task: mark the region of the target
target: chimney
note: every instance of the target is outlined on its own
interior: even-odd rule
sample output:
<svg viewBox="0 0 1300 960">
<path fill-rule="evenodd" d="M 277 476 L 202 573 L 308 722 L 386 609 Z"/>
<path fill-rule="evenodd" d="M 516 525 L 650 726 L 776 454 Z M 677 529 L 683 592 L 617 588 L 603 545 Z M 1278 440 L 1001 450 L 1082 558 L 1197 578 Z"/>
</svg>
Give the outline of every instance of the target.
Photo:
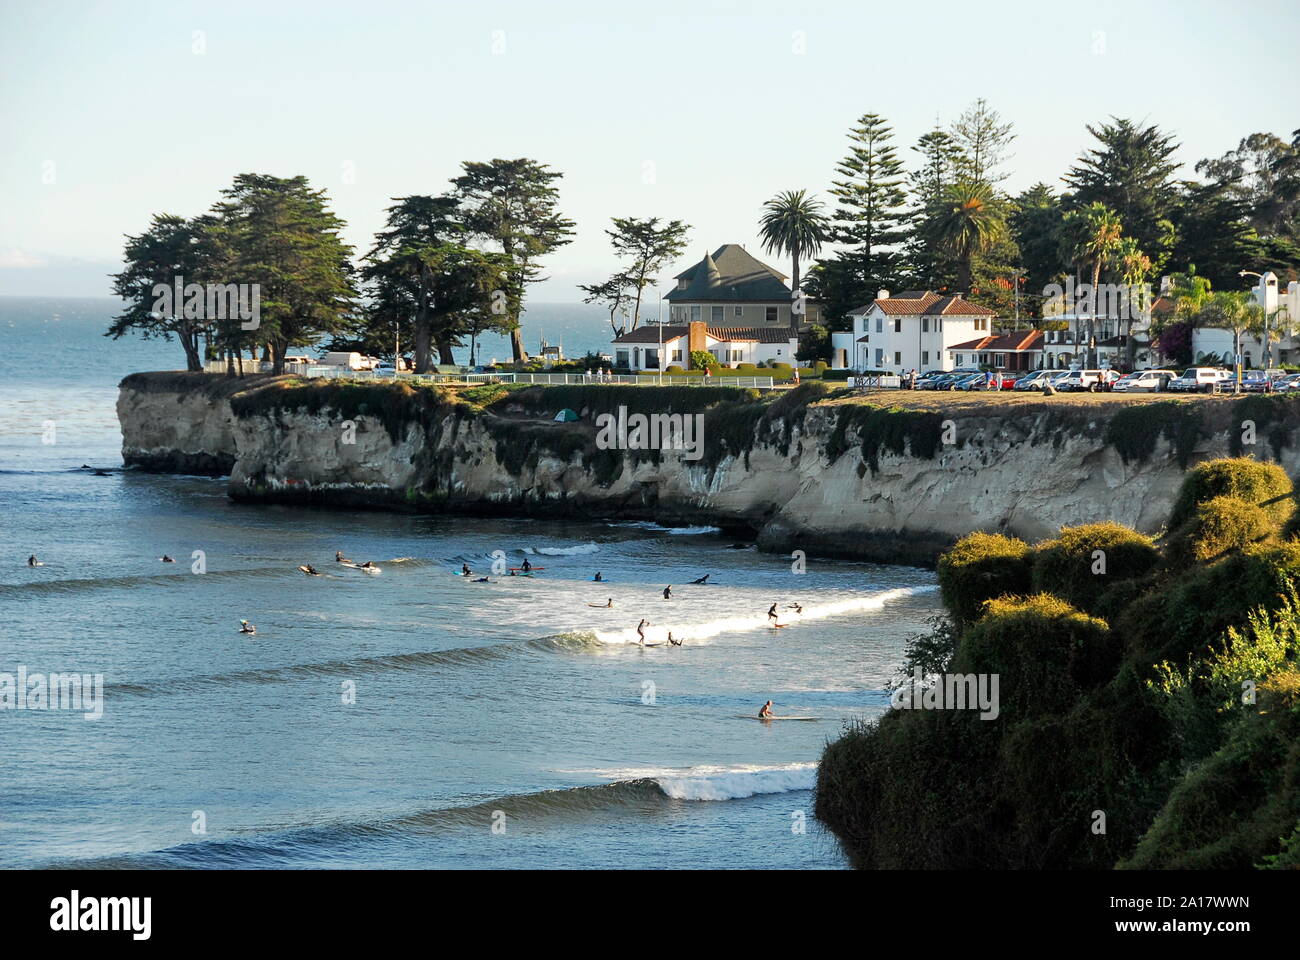
<svg viewBox="0 0 1300 960">
<path fill-rule="evenodd" d="M 688 354 L 697 351 L 702 351 L 707 349 L 707 343 L 705 338 L 707 326 L 705 322 L 701 321 L 690 321 L 688 328 Z"/>
<path fill-rule="evenodd" d="M 877 299 L 882 300 L 890 298 L 890 290 L 881 288 L 878 292 Z"/>
</svg>

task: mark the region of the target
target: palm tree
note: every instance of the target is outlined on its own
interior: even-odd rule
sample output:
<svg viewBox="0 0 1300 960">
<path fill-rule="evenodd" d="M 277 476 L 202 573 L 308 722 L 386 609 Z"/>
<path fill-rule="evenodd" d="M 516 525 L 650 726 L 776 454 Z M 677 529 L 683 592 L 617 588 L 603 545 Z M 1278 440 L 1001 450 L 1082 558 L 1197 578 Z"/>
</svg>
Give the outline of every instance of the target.
<svg viewBox="0 0 1300 960">
<path fill-rule="evenodd" d="M 1134 310 L 1140 311 L 1149 323 L 1150 300 L 1145 283 L 1152 268 L 1152 260 L 1139 249 L 1137 238 L 1125 237 L 1119 243 L 1116 258 L 1119 275 L 1128 292 L 1125 307 L 1127 326 L 1126 349 L 1126 364 L 1130 371 L 1135 367 L 1136 347 L 1133 334 Z"/>
<path fill-rule="evenodd" d="M 1007 234 L 1007 229 L 1001 206 L 989 184 L 979 181 L 964 179 L 950 185 L 945 191 L 944 198 L 934 225 L 937 241 L 942 249 L 958 262 L 957 286 L 960 291 L 969 293 L 972 283 L 972 261 L 975 256 L 988 251 Z"/>
<path fill-rule="evenodd" d="M 1103 203 L 1094 202 L 1065 216 L 1063 224 L 1063 242 L 1067 256 L 1080 268 L 1085 265 L 1091 265 L 1092 307 L 1088 321 L 1089 341 L 1087 367 L 1094 367 L 1096 362 L 1094 341 L 1099 285 L 1102 270 L 1118 250 L 1122 232 L 1122 225 L 1117 214 Z"/>
<path fill-rule="evenodd" d="M 1229 330 L 1233 333 L 1234 353 L 1234 367 L 1236 374 L 1234 393 L 1239 389 L 1240 369 L 1235 359 L 1241 352 L 1241 339 L 1247 334 L 1263 334 L 1265 315 L 1263 307 L 1256 303 L 1248 292 L 1236 292 L 1224 291 L 1210 294 L 1204 301 L 1200 313 L 1200 320 L 1204 325 Z"/>
<path fill-rule="evenodd" d="M 799 295 L 801 287 L 800 259 L 804 256 L 815 257 L 820 251 L 822 243 L 828 238 L 829 220 L 821 213 L 822 204 L 806 194 L 805 190 L 783 191 L 764 204 L 764 214 L 760 220 L 760 234 L 767 252 L 790 255 L 792 259 L 792 291 L 795 296 Z M 791 329 L 796 332 L 800 321 L 792 309 L 791 318 Z"/>
</svg>

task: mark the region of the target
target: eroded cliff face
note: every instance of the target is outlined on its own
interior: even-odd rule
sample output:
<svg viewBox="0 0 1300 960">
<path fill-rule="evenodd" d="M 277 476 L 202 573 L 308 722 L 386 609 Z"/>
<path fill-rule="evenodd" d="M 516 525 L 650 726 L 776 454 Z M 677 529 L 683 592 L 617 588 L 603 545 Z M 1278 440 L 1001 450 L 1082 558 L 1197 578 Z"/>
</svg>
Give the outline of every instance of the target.
<svg viewBox="0 0 1300 960">
<path fill-rule="evenodd" d="M 776 443 L 768 430 L 746 452 L 686 461 L 679 451 L 613 453 L 601 469 L 583 459 L 596 432 L 587 413 L 578 425 L 503 418 L 459 404 L 437 404 L 423 420 L 394 428 L 377 416 L 274 407 L 236 414 L 228 396 L 195 395 L 132 386 L 127 378 L 118 403 L 126 463 L 161 471 L 228 473 L 234 499 L 525 515 L 636 518 L 719 525 L 754 532 L 762 548 L 898 562 L 928 563 L 953 540 L 975 529 L 1009 533 L 1033 541 L 1053 536 L 1060 526 L 1111 520 L 1153 533 L 1164 523 L 1185 470 L 1162 438 L 1147 459 L 1126 463 L 1105 438 L 1106 408 L 1068 430 L 1042 412 L 997 411 L 956 418 L 932 457 L 881 452 L 873 472 L 848 429 L 838 457 L 831 454 L 836 424 L 847 408 L 838 404 L 812 405 L 788 424 Z M 1228 454 L 1226 439 L 1209 437 L 1190 450 L 1191 461 Z M 1281 450 L 1284 467 L 1295 468 L 1295 450 Z M 704 444 L 710 444 L 710 413 L 705 411 Z M 558 436 L 574 440 L 568 447 L 552 442 Z"/>
</svg>

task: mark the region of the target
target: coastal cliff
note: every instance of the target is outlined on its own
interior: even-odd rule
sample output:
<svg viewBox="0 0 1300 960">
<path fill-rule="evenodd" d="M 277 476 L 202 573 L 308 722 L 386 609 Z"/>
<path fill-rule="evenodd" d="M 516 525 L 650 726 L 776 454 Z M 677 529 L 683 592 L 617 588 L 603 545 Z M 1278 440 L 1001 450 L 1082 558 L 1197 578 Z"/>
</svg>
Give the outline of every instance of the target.
<svg viewBox="0 0 1300 960">
<path fill-rule="evenodd" d="M 1282 397 L 1188 399 L 1018 395 L 993 397 L 885 393 L 863 397 L 815 383 L 773 397 L 731 388 L 655 388 L 607 386 L 451 388 L 162 373 L 132 375 L 122 382 L 118 406 L 125 463 L 145 470 L 230 475 L 230 495 L 237 500 L 372 508 L 705 522 L 754 536 L 763 548 L 895 562 L 929 563 L 958 537 L 977 529 L 1037 540 L 1052 536 L 1063 525 L 1112 520 L 1149 534 L 1160 531 L 1188 466 L 1205 458 L 1246 453 L 1278 460 L 1290 472 L 1300 464 L 1293 438 L 1296 403 Z M 597 416 L 629 413 L 700 416 L 702 447 L 694 460 L 681 450 L 610 450 L 597 443 Z M 557 410 L 576 410 L 578 422 L 553 422 Z"/>
</svg>

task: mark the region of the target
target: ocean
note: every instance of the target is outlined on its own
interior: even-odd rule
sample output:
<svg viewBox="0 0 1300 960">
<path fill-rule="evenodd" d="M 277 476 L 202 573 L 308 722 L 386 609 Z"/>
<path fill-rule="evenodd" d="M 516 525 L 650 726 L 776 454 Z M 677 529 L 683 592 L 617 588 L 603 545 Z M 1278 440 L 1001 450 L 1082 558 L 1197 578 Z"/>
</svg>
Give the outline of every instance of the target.
<svg viewBox="0 0 1300 960">
<path fill-rule="evenodd" d="M 405 515 L 233 504 L 221 479 L 149 475 L 122 469 L 115 385 L 128 372 L 180 367 L 178 345 L 101 336 L 116 305 L 113 300 L 0 299 L 0 675 L 70 673 L 103 679 L 101 710 L 0 709 L 0 867 L 845 868 L 838 844 L 812 817 L 812 788 L 820 749 L 847 724 L 883 712 L 906 638 L 939 609 L 933 573 L 908 567 L 818 561 L 795 574 L 789 557 L 739 549 L 714 528 L 667 529 L 644 523 L 557 522 Z M 539 305 L 529 317 L 572 355 L 608 346 L 608 323 L 586 306 Z M 543 568 L 532 578 L 492 574 L 494 556 Z M 381 566 L 376 577 L 332 562 L 335 550 Z M 815 720 L 760 724 L 754 716 L 768 698 L 778 714 Z M 788 627 L 771 630 L 764 615 L 774 602 Z M 495 582 L 475 584 L 458 575 L 463 563 Z M 637 645 L 635 627 L 644 617 L 651 646 Z M 242 617 L 257 625 L 253 637 L 237 632 Z M 324 575 L 306 577 L 296 568 L 309 562 Z"/>
</svg>

